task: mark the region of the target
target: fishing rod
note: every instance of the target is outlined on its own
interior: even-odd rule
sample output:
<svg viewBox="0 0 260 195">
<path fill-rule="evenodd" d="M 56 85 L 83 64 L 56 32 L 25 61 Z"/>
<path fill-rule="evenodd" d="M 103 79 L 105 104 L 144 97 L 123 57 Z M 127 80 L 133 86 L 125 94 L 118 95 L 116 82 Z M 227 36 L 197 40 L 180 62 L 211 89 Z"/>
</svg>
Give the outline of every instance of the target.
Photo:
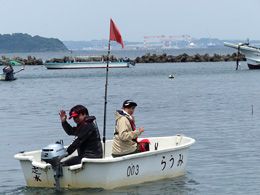
<svg viewBox="0 0 260 195">
<path fill-rule="evenodd" d="M 24 68 L 21 68 L 21 69 L 13 73 L 14 74 L 16 74 L 24 70 Z"/>
</svg>

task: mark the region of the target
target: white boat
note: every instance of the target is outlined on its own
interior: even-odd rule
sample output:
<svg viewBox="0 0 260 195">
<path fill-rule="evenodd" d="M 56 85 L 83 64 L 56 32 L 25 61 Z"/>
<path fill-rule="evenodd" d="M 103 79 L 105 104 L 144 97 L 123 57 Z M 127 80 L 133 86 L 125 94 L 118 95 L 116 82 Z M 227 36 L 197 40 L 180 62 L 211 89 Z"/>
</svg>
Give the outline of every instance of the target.
<svg viewBox="0 0 260 195">
<path fill-rule="evenodd" d="M 239 52 L 240 52 L 245 55 L 245 56 L 249 69 L 260 69 L 260 48 L 249 45 L 249 43 L 243 44 L 234 44 L 225 42 L 224 44 L 225 46 L 233 48 L 239 50 Z"/>
<path fill-rule="evenodd" d="M 111 156 L 112 146 L 112 140 L 106 141 L 106 151 L 105 158 L 101 159 L 93 159 L 83 158 L 80 164 L 67 167 L 62 167 L 63 175 L 60 179 L 59 184 L 61 188 L 75 189 L 82 188 L 96 188 L 111 189 L 119 187 L 137 184 L 145 182 L 180 176 L 185 174 L 186 167 L 188 160 L 188 151 L 191 145 L 195 143 L 194 139 L 180 135 L 164 137 L 153 137 L 147 138 L 151 142 L 150 147 L 150 151 L 114 158 Z M 19 153 L 15 155 L 15 159 L 19 160 L 23 171 L 27 186 L 30 187 L 39 187 L 54 188 L 55 186 L 54 172 L 50 164 L 41 160 L 41 150 L 37 150 L 35 151 Z"/>
<path fill-rule="evenodd" d="M 103 61 L 105 62 L 99 61 L 101 62 L 63 62 L 65 63 L 57 62 L 49 62 L 44 64 L 47 69 L 77 69 L 94 68 L 106 68 L 107 66 L 107 62 Z M 109 68 L 129 68 L 130 64 L 129 62 L 110 62 L 109 64 Z"/>
<path fill-rule="evenodd" d="M 1 81 L 5 81 L 5 74 L 0 74 L 0 79 Z"/>
<path fill-rule="evenodd" d="M 17 79 L 14 77 L 12 79 L 6 80 L 6 75 L 4 74 L 0 74 L 0 81 L 12 81 Z"/>
</svg>

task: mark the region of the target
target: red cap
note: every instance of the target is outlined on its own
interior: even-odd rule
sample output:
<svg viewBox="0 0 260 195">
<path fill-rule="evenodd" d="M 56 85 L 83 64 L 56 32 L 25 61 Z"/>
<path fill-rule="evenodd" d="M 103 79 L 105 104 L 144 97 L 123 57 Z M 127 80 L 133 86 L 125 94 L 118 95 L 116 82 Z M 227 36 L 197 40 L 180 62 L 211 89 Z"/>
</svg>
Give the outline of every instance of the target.
<svg viewBox="0 0 260 195">
<path fill-rule="evenodd" d="M 70 114 L 69 119 L 71 119 L 73 117 L 77 117 L 79 114 L 76 112 L 74 111 Z"/>
</svg>

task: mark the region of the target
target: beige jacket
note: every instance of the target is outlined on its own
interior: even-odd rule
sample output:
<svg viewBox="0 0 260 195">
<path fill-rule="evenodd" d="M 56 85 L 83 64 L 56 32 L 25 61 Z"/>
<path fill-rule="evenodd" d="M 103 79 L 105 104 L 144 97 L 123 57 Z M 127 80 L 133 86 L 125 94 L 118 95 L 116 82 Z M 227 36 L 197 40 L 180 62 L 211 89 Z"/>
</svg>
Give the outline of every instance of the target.
<svg viewBox="0 0 260 195">
<path fill-rule="evenodd" d="M 112 153 L 117 155 L 121 155 L 128 154 L 134 152 L 137 148 L 137 143 L 132 139 L 136 139 L 141 133 L 138 131 L 133 131 L 130 123 L 129 119 L 131 120 L 129 115 L 125 114 L 122 110 L 120 110 L 115 113 L 116 124 L 115 127 L 115 133 L 112 146 Z"/>
</svg>

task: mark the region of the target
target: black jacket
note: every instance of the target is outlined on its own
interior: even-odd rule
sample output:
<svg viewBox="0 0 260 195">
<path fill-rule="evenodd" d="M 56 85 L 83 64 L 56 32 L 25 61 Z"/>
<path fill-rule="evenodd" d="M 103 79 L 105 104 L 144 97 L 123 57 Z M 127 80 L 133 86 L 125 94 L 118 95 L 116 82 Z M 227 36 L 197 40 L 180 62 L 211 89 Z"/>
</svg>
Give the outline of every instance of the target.
<svg viewBox="0 0 260 195">
<path fill-rule="evenodd" d="M 76 126 L 77 127 L 72 127 L 67 121 L 63 122 L 62 123 L 63 128 L 68 135 L 72 135 L 76 136 L 76 138 L 73 142 L 67 149 L 68 154 L 72 154 L 77 148 L 78 154 L 78 156 L 82 157 L 93 158 L 102 158 L 102 153 L 103 155 L 100 135 L 98 129 L 94 122 L 96 118 L 93 116 L 88 116 L 86 120 L 82 123 Z"/>
</svg>

